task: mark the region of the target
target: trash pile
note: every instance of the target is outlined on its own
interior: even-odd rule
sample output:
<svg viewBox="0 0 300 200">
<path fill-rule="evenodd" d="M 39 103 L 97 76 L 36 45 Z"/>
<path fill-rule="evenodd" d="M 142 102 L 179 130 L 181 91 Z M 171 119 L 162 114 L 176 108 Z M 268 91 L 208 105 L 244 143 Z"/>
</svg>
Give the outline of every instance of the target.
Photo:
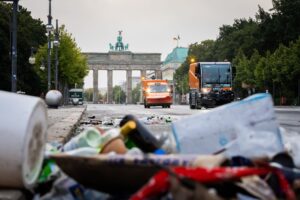
<svg viewBox="0 0 300 200">
<path fill-rule="evenodd" d="M 219 107 L 207 112 L 187 117 L 174 121 L 168 117 L 160 119 L 155 116 L 142 120 L 132 115 L 127 115 L 118 121 L 119 126 L 105 130 L 97 126 L 88 127 L 64 145 L 47 144 L 43 165 L 35 188 L 30 188 L 35 191 L 34 200 L 97 199 L 129 199 L 133 200 L 156 199 L 172 200 L 189 199 L 219 200 L 224 199 L 261 199 L 265 200 L 286 199 L 300 199 L 300 168 L 299 144 L 296 139 L 287 140 L 283 137 L 284 131 L 277 122 L 270 94 L 256 94 L 246 99 Z M 161 122 L 171 124 L 172 134 L 163 134 L 158 138 L 146 127 L 148 121 L 150 125 Z"/>
<path fill-rule="evenodd" d="M 146 125 L 168 125 L 172 123 L 172 121 L 176 121 L 177 119 L 173 117 L 169 116 L 157 115 L 150 115 L 150 116 L 139 118 L 138 117 L 139 121 Z M 102 120 L 101 119 L 97 119 L 96 116 L 92 115 L 94 116 L 89 116 L 87 120 L 81 121 L 80 123 L 84 125 L 96 125 L 111 126 L 115 126 L 113 127 L 119 126 L 119 121 L 120 123 L 121 119 L 115 118 L 113 119 L 106 117 Z"/>
<path fill-rule="evenodd" d="M 173 120 L 171 116 L 166 116 L 150 115 L 152 116 L 145 117 L 140 119 L 140 121 L 141 121 L 146 125 L 163 125 L 167 124 L 172 123 Z"/>
</svg>

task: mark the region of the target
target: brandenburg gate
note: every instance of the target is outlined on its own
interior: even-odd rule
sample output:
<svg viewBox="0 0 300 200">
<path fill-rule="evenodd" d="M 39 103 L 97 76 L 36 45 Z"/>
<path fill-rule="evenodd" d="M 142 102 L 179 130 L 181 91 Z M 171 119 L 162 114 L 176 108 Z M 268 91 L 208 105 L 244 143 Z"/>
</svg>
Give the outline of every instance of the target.
<svg viewBox="0 0 300 200">
<path fill-rule="evenodd" d="M 87 57 L 89 69 L 93 71 L 93 102 L 96 103 L 98 102 L 98 70 L 107 70 L 107 97 L 108 103 L 113 103 L 113 70 L 126 70 L 126 81 L 127 89 L 126 93 L 127 99 L 127 103 L 130 104 L 132 103 L 132 70 L 139 70 L 142 77 L 146 77 L 146 71 L 149 70 L 155 71 L 155 75 L 157 79 L 162 79 L 161 66 L 161 53 L 133 53 L 130 51 L 128 51 L 128 44 L 124 45 L 122 41 L 122 31 L 119 32 L 115 46 L 110 43 L 110 51 L 107 53 L 84 53 Z"/>
</svg>

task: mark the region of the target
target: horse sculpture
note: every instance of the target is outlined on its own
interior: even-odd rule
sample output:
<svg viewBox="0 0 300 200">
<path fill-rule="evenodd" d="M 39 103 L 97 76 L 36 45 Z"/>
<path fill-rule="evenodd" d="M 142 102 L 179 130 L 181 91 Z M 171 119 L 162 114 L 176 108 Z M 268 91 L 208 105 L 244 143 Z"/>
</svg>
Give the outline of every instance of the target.
<svg viewBox="0 0 300 200">
<path fill-rule="evenodd" d="M 109 46 L 111 51 L 121 51 L 128 50 L 129 45 L 128 44 L 124 45 L 122 41 L 122 31 L 119 31 L 119 34 L 117 38 L 117 42 L 116 42 L 114 47 L 110 42 Z"/>
</svg>

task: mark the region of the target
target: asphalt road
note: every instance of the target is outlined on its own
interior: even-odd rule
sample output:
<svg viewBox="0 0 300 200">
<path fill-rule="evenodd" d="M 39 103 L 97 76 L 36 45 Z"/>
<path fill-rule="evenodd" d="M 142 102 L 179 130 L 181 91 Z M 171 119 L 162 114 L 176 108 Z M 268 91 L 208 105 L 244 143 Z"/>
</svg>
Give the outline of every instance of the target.
<svg viewBox="0 0 300 200">
<path fill-rule="evenodd" d="M 277 119 L 281 126 L 288 130 L 289 131 L 300 133 L 300 109 L 282 108 L 276 108 L 276 113 Z"/>
<path fill-rule="evenodd" d="M 170 109 L 166 108 L 162 109 L 161 107 L 151 107 L 150 109 L 146 109 L 141 105 L 118 105 L 96 104 L 88 104 L 87 107 L 86 113 L 83 120 L 87 119 L 90 116 L 94 116 L 96 119 L 105 120 L 112 118 L 115 119 L 120 119 L 128 114 L 133 114 L 139 118 L 153 116 L 153 115 L 158 116 L 170 116 L 173 120 L 177 120 L 183 117 L 199 113 L 209 112 L 209 109 L 193 110 L 189 109 L 189 105 L 172 105 Z M 275 108 L 276 114 L 277 119 L 280 125 L 289 131 L 293 131 L 299 133 L 300 133 L 300 108 L 294 107 L 281 107 L 279 108 Z"/>
</svg>

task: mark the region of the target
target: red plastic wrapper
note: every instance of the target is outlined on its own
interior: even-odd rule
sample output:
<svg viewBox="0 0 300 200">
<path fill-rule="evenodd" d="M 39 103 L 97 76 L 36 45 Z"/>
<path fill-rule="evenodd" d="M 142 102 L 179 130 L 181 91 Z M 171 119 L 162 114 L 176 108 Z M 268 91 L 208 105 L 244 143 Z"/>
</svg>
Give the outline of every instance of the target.
<svg viewBox="0 0 300 200">
<path fill-rule="evenodd" d="M 136 193 L 129 199 L 132 200 L 145 200 L 151 197 L 154 197 L 164 193 L 168 191 L 170 185 L 168 180 L 169 176 L 169 175 L 166 171 L 162 170 L 155 175 L 151 178 L 149 182 Z"/>
<path fill-rule="evenodd" d="M 290 187 L 286 179 L 282 173 L 278 170 L 273 168 L 260 168 L 238 167 L 234 168 L 226 167 L 210 168 L 212 169 L 202 168 L 192 168 L 180 167 L 176 167 L 171 170 L 179 176 L 185 177 L 203 184 L 210 183 L 214 183 L 226 181 L 234 181 L 246 176 L 257 175 L 265 175 L 269 173 L 274 173 L 279 177 L 280 185 L 288 200 L 296 200 L 295 195 L 293 191 Z M 161 170 L 143 187 L 135 194 L 129 199 L 134 200 L 145 200 L 150 198 L 155 197 L 167 192 L 170 186 L 169 179 L 169 175 L 165 170 Z"/>
</svg>

